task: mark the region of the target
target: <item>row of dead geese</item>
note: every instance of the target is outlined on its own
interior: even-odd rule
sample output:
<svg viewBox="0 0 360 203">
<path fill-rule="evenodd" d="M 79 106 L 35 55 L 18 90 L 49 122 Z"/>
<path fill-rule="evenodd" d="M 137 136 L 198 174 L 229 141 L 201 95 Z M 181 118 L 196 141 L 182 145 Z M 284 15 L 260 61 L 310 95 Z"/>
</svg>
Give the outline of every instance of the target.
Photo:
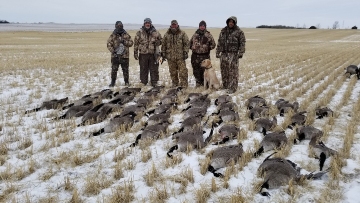
<svg viewBox="0 0 360 203">
<path fill-rule="evenodd" d="M 270 196 L 267 189 L 275 188 L 288 183 L 291 179 L 298 182 L 301 178 L 312 179 L 318 179 L 329 170 L 323 171 L 324 161 L 329 157 L 337 153 L 336 151 L 329 148 L 321 141 L 319 140 L 323 134 L 321 130 L 309 125 L 305 125 L 306 119 L 306 111 L 298 112 L 299 104 L 298 102 L 291 103 L 283 99 L 280 99 L 274 103 L 281 116 L 293 110 L 294 114 L 291 118 L 291 124 L 287 127 L 292 130 L 294 126 L 297 126 L 296 130 L 297 138 L 294 143 L 304 140 L 310 140 L 309 144 L 315 156 L 319 161 L 320 172 L 315 174 L 311 173 L 307 175 L 300 175 L 300 168 L 297 167 L 296 164 L 289 160 L 281 158 L 269 158 L 273 155 L 268 156 L 259 167 L 260 174 L 264 175 L 265 180 L 261 187 L 261 194 L 265 196 Z M 254 153 L 255 158 L 267 151 L 282 147 L 288 143 L 288 139 L 286 136 L 285 131 L 266 133 L 276 128 L 277 120 L 275 115 L 272 120 L 267 118 L 269 115 L 269 107 L 267 104 L 266 100 L 258 96 L 250 98 L 247 102 L 247 106 L 249 110 L 248 114 L 250 119 L 255 120 L 255 125 L 254 130 L 261 132 L 264 136 L 260 144 L 260 148 Z M 316 115 L 318 119 L 329 116 L 333 116 L 333 111 L 327 107 L 320 108 L 320 107 L 315 110 Z"/>
<path fill-rule="evenodd" d="M 61 107 L 67 111 L 61 116 L 54 119 L 66 119 L 83 116 L 82 120 L 80 125 L 92 124 L 102 122 L 112 112 L 122 108 L 122 112 L 111 119 L 104 127 L 91 134 L 95 136 L 105 133 L 114 132 L 122 127 L 128 130 L 133 126 L 136 116 L 144 113 L 149 106 L 160 93 L 164 87 L 155 87 L 146 92 L 131 105 L 123 107 L 129 102 L 134 100 L 136 94 L 140 93 L 141 89 L 128 87 L 114 93 L 110 90 L 106 90 L 85 96 L 71 104 L 65 105 L 68 98 L 43 102 L 40 107 L 25 112 L 26 114 L 30 112 Z M 207 119 L 203 121 L 211 102 L 207 95 L 199 93 L 190 93 L 186 101 L 187 107 L 182 110 L 184 116 L 179 129 L 171 135 L 176 144 L 169 149 L 167 154 L 171 159 L 173 151 L 177 150 L 183 152 L 190 148 L 199 149 L 206 147 L 212 139 L 213 132 L 215 127 L 220 127 L 218 131 L 221 139 L 213 144 L 217 145 L 225 143 L 240 134 L 240 129 L 235 123 L 239 123 L 239 116 L 237 112 L 237 106 L 229 95 L 221 95 L 213 102 L 217 107 L 217 112 L 213 112 Z M 276 116 L 271 120 L 267 118 L 269 114 L 269 107 L 265 99 L 255 95 L 246 101 L 246 105 L 249 110 L 249 118 L 255 121 L 255 130 L 263 133 L 264 137 L 260 144 L 260 148 L 254 153 L 254 157 L 258 157 L 264 152 L 284 146 L 288 141 L 284 131 L 267 133 L 276 127 L 277 123 Z M 171 112 L 177 108 L 179 97 L 182 87 L 169 89 L 155 108 L 145 113 L 148 118 L 141 132 L 130 146 L 135 147 L 141 139 L 157 139 L 167 132 L 170 121 Z M 289 128 L 298 125 L 296 130 L 299 141 L 310 140 L 310 145 L 319 159 L 321 172 L 326 158 L 337 152 L 325 146 L 321 141 L 317 142 L 322 135 L 322 131 L 311 126 L 304 126 L 306 119 L 305 112 L 297 112 L 299 106 L 297 102 L 292 103 L 281 98 L 275 104 L 281 117 L 290 111 L 294 111 Z M 265 180 L 260 194 L 270 196 L 266 189 L 276 188 L 287 183 L 291 179 L 299 180 L 302 176 L 294 163 L 289 160 L 278 158 L 270 158 L 271 154 L 263 161 L 258 170 L 265 173 Z M 211 153 L 211 161 L 207 169 L 217 177 L 223 177 L 222 173 L 216 173 L 218 169 L 223 168 L 233 161 L 235 162 L 242 157 L 243 151 L 242 143 L 234 145 L 220 146 Z M 332 115 L 332 111 L 328 108 L 318 108 L 315 113 L 319 118 Z M 211 124 L 211 130 L 208 136 L 204 140 L 204 127 L 208 121 L 210 116 L 217 116 Z M 305 178 L 319 178 L 327 171 L 314 174 L 307 174 Z M 101 99 L 112 99 L 106 103 L 100 103 Z"/>
</svg>

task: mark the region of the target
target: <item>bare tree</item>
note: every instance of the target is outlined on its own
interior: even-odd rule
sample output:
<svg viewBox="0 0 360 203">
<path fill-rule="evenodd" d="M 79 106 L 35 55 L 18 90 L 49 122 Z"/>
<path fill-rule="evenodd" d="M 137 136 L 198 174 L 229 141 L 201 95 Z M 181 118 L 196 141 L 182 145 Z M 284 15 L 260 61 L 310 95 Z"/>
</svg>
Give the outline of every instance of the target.
<svg viewBox="0 0 360 203">
<path fill-rule="evenodd" d="M 335 21 L 333 25 L 332 29 L 336 29 L 339 28 L 339 22 L 337 21 Z"/>
<path fill-rule="evenodd" d="M 317 29 L 320 29 L 320 24 L 319 22 L 316 26 Z"/>
</svg>

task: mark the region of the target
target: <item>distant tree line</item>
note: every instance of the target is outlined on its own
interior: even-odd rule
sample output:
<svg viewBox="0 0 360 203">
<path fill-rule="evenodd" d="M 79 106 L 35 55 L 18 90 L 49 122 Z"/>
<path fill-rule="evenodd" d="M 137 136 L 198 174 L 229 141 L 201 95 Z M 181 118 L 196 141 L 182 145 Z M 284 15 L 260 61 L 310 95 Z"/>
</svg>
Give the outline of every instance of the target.
<svg viewBox="0 0 360 203">
<path fill-rule="evenodd" d="M 4 20 L 0 20 L 0 23 L 10 23 L 8 21 Z"/>
<path fill-rule="evenodd" d="M 278 25 L 262 25 L 255 27 L 258 28 L 265 28 L 280 29 L 303 29 L 301 28 L 297 28 L 292 26 Z"/>
<path fill-rule="evenodd" d="M 262 25 L 255 27 L 258 28 L 263 28 L 280 29 L 306 29 L 305 23 L 303 27 L 298 27 L 297 25 L 297 27 L 281 25 Z M 339 27 L 339 23 L 340 22 L 336 21 L 335 22 L 333 25 L 332 29 L 338 29 Z M 318 26 L 311 26 L 307 29 L 318 29 L 320 28 L 320 24 L 316 25 Z M 354 26 L 350 29 L 357 29 L 357 26 Z"/>
</svg>

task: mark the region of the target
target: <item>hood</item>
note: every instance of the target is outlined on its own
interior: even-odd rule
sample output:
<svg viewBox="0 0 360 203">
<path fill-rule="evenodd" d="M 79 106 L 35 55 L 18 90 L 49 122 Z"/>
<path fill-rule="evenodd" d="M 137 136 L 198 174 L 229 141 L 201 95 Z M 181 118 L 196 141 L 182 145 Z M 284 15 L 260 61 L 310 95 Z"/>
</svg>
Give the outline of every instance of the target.
<svg viewBox="0 0 360 203">
<path fill-rule="evenodd" d="M 234 16 L 229 17 L 226 21 L 226 25 L 228 25 L 229 20 L 233 20 L 235 23 L 236 26 L 237 24 L 237 18 Z"/>
</svg>

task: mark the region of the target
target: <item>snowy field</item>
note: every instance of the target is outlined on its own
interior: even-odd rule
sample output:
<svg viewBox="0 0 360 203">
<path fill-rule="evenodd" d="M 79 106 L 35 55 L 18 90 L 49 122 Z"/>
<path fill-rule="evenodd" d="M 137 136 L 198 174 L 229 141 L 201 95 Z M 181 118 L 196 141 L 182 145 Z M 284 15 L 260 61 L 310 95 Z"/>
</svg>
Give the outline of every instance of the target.
<svg viewBox="0 0 360 203">
<path fill-rule="evenodd" d="M 202 121 L 210 120 L 204 125 L 205 139 L 211 131 L 210 123 L 217 118 L 210 115 L 218 110 L 214 102 L 217 97 L 227 93 L 223 90 L 213 91 L 196 88 L 189 58 L 186 62 L 189 70 L 189 87 L 178 94 L 178 109 L 171 113 L 168 132 L 156 141 L 141 141 L 137 147 L 130 147 L 147 121 L 147 116 L 140 114 L 136 116 L 134 125 L 128 130 L 120 129 L 112 133 L 105 133 L 95 137 L 89 135 L 105 126 L 111 118 L 121 113 L 123 108 L 134 104 L 152 87 L 139 85 L 139 65 L 130 54 L 130 87 L 140 87 L 141 91 L 121 109 L 112 113 L 102 122 L 91 125 L 79 126 L 82 117 L 57 120 L 52 119 L 64 114 L 66 110 L 43 110 L 25 115 L 26 111 L 40 106 L 43 101 L 68 97 L 70 103 L 84 96 L 107 88 L 110 81 L 110 55 L 106 48 L 106 41 L 112 30 L 105 25 L 97 26 L 73 25 L 57 28 L 40 25 L 18 27 L 14 24 L 11 29 L 0 24 L 0 80 L 0 202 L 202 202 L 336 202 L 357 203 L 360 189 L 360 81 L 354 76 L 346 77 L 344 68 L 350 65 L 360 65 L 360 32 L 356 30 L 290 30 L 244 29 L 247 40 L 245 57 L 240 61 L 238 91 L 230 95 L 237 108 L 240 121 L 235 123 L 241 130 L 237 137 L 222 145 L 212 145 L 219 137 L 219 127 L 215 128 L 212 142 L 202 149 L 195 149 L 184 152 L 174 151 L 172 160 L 165 154 L 175 143 L 170 134 L 178 130 L 184 117 L 182 110 L 188 106 L 185 102 L 189 93 L 198 92 L 209 95 L 211 103 Z M 301 175 L 319 171 L 319 160 L 311 156 L 308 139 L 294 145 L 295 130 L 288 129 L 291 113 L 281 117 L 273 104 L 281 98 L 300 104 L 299 111 L 307 111 L 306 123 L 323 131 L 322 141 L 329 147 L 337 151 L 338 155 L 326 159 L 323 169 L 329 171 L 319 180 L 307 180 L 300 183 L 291 182 L 277 189 L 269 189 L 270 198 L 259 195 L 259 186 L 265 181 L 257 175 L 258 166 L 275 150 L 268 151 L 256 158 L 252 156 L 264 136 L 254 129 L 254 123 L 248 116 L 245 100 L 256 95 L 264 97 L 271 108 L 270 117 L 277 116 L 277 130 L 284 130 L 290 141 L 273 156 L 289 159 L 301 167 Z M 238 161 L 218 170 L 225 178 L 217 178 L 207 170 L 210 152 L 218 147 L 239 143 L 243 144 L 244 154 Z M 170 87 L 171 83 L 167 61 L 160 66 L 160 85 L 166 85 L 145 111 L 155 109 Z M 334 116 L 316 120 L 315 108 L 319 106 L 327 106 L 334 111 Z M 210 57 L 220 79 L 219 61 L 212 50 Z M 125 88 L 120 69 L 114 92 Z M 220 29 L 209 29 L 217 41 Z M 194 33 L 194 29 L 186 29 L 189 37 Z M 135 31 L 128 31 L 134 39 Z M 109 98 L 100 102 L 109 102 Z"/>
</svg>

